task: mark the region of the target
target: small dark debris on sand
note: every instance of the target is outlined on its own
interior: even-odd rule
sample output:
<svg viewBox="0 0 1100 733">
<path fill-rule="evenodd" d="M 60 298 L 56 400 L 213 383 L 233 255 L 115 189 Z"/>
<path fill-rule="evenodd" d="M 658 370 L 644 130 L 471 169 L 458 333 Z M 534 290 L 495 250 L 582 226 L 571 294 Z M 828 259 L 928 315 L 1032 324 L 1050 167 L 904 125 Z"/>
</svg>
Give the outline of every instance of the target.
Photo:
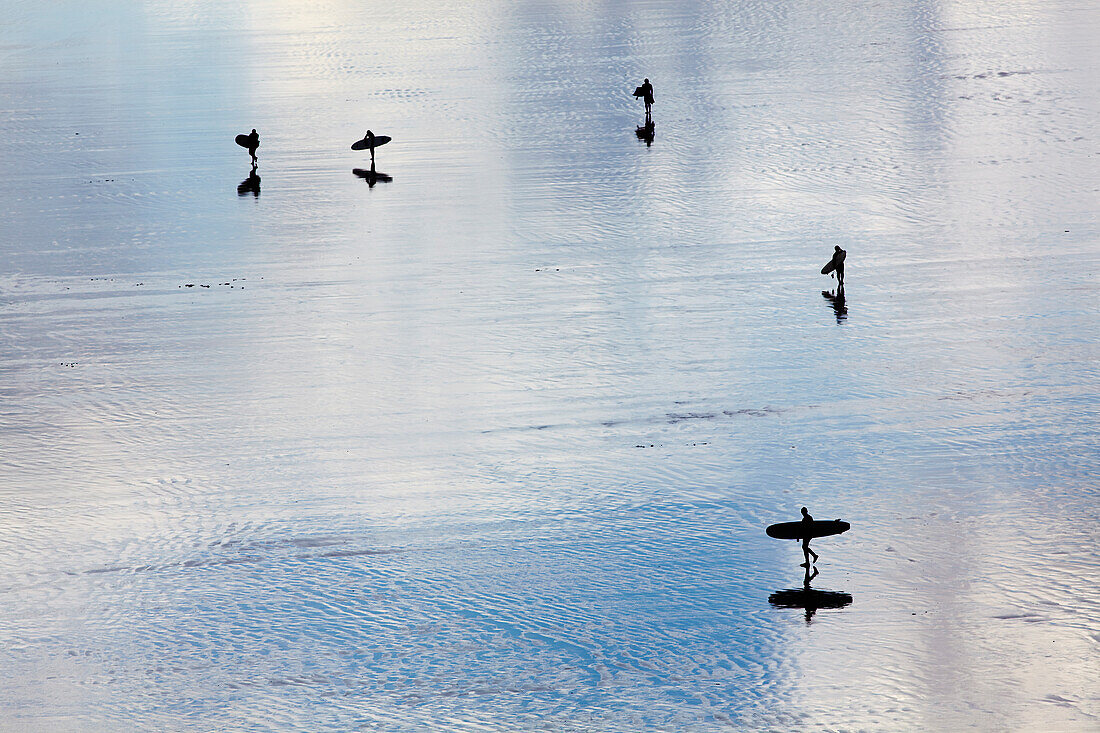
<svg viewBox="0 0 1100 733">
<path fill-rule="evenodd" d="M 233 278 L 229 281 L 214 283 L 218 286 L 226 286 L 232 289 L 244 289 L 244 285 L 234 285 L 233 283 L 240 281 L 244 281 L 248 278 Z M 176 286 L 179 288 L 188 288 L 199 287 L 209 289 L 213 286 L 211 284 L 193 283 L 187 283 Z M 139 283 L 139 285 L 143 285 L 145 283 Z"/>
</svg>

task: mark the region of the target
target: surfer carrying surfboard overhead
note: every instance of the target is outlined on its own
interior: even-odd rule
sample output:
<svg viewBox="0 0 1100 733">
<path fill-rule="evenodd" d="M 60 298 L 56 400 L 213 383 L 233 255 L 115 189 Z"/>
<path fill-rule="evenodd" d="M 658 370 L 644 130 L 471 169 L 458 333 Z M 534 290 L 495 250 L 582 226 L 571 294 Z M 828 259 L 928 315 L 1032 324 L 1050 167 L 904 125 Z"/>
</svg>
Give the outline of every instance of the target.
<svg viewBox="0 0 1100 733">
<path fill-rule="evenodd" d="M 819 556 L 809 546 L 809 542 L 813 535 L 813 519 L 806 507 L 801 507 L 802 518 L 801 523 L 802 530 L 801 535 L 802 543 L 802 547 L 806 561 L 802 566 L 808 568 L 811 566 L 810 557 L 812 555 L 815 564 Z"/>
</svg>

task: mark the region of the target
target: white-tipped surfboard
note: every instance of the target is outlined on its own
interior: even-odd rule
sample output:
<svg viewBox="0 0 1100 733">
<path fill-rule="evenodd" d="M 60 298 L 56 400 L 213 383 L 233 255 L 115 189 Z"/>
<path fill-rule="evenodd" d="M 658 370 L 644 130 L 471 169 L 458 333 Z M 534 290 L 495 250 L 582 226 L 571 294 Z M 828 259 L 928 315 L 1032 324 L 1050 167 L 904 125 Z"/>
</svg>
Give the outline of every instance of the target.
<svg viewBox="0 0 1100 733">
<path fill-rule="evenodd" d="M 379 147 L 393 140 L 390 136 L 380 135 L 373 136 L 373 147 L 369 138 L 365 137 L 351 145 L 351 150 L 361 151 Z"/>
</svg>

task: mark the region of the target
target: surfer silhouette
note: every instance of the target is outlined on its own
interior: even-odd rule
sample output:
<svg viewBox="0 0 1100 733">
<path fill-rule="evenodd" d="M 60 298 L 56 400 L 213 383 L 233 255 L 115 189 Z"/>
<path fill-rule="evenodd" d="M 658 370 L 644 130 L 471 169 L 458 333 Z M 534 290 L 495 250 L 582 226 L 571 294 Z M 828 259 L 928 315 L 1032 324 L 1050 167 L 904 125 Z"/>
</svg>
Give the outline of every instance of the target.
<svg viewBox="0 0 1100 733">
<path fill-rule="evenodd" d="M 368 129 L 363 140 L 366 140 L 370 151 L 372 168 L 373 169 L 375 162 L 375 136 L 372 131 Z"/>
<path fill-rule="evenodd" d="M 234 140 L 236 144 L 248 150 L 251 158 L 253 171 L 256 169 L 258 162 L 256 152 L 259 145 L 259 136 L 256 129 L 252 129 L 251 133 L 247 135 L 243 134 L 239 134 L 235 136 Z"/>
<path fill-rule="evenodd" d="M 259 145 L 259 136 L 256 129 L 254 127 L 251 132 L 247 137 L 248 143 L 247 149 L 251 157 L 253 167 L 257 167 L 258 161 L 256 151 Z"/>
<path fill-rule="evenodd" d="M 819 556 L 808 546 L 813 532 L 813 519 L 806 507 L 801 507 L 802 518 L 801 523 L 802 547 L 806 561 L 802 566 L 808 568 L 811 566 L 810 557 L 812 554 L 814 564 Z"/>
<path fill-rule="evenodd" d="M 813 557 L 813 562 L 817 562 L 818 556 L 810 547 L 810 541 L 815 538 L 842 534 L 852 528 L 849 523 L 841 520 L 815 521 L 808 511 L 806 507 L 801 507 L 802 518 L 798 521 L 784 522 L 768 526 L 764 531 L 768 536 L 776 539 L 801 540 L 806 562 L 801 565 L 808 568 L 812 564 L 810 558 Z"/>
<path fill-rule="evenodd" d="M 835 245 L 832 259 L 821 270 L 821 274 L 826 274 L 835 273 L 838 283 L 838 288 L 843 289 L 844 285 L 844 264 L 846 256 L 846 251 L 842 249 L 839 245 Z"/>
<path fill-rule="evenodd" d="M 651 119 L 651 108 L 654 101 L 654 91 L 649 79 L 645 78 L 642 85 L 636 88 L 633 96 L 642 98 L 645 106 L 645 113 L 647 122 Z"/>
<path fill-rule="evenodd" d="M 374 165 L 375 161 L 375 149 L 391 141 L 391 137 L 384 135 L 375 135 L 372 130 L 368 129 L 362 139 L 355 142 L 351 145 L 351 149 L 356 151 L 369 150 L 371 158 L 371 164 Z"/>
</svg>

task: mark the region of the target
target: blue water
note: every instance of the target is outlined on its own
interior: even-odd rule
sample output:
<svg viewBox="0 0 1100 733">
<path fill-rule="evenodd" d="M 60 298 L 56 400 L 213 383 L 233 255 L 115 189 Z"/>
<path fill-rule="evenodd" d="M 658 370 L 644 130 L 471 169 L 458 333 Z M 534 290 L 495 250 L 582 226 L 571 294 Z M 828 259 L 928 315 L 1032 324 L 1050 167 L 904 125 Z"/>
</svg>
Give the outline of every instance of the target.
<svg viewBox="0 0 1100 733">
<path fill-rule="evenodd" d="M 362 5 L 338 0 L 326 4 L 8 3 L 0 36 L 0 715 L 1 731 L 329 731 L 1096 730 L 1100 717 L 1097 533 L 1100 211 L 1099 8 L 1066 2 L 980 7 L 968 2 L 560 3 Z M 765 525 L 796 519 L 803 504 L 819 519 L 845 518 L 853 530 L 814 543 L 821 556 L 813 588 L 851 595 L 851 604 L 812 612 L 770 604 L 773 592 L 803 587 L 799 545 L 766 538 Z M 395 140 L 378 151 L 377 168 L 394 179 L 371 186 L 352 172 L 370 161 L 347 148 L 369 128 Z M 259 195 L 237 190 L 250 168 L 233 135 L 259 129 Z M 636 138 L 643 110 L 630 93 L 645 75 L 655 83 L 653 146 Z M 848 251 L 846 302 L 835 306 L 835 281 L 817 274 L 837 243 Z"/>
</svg>

